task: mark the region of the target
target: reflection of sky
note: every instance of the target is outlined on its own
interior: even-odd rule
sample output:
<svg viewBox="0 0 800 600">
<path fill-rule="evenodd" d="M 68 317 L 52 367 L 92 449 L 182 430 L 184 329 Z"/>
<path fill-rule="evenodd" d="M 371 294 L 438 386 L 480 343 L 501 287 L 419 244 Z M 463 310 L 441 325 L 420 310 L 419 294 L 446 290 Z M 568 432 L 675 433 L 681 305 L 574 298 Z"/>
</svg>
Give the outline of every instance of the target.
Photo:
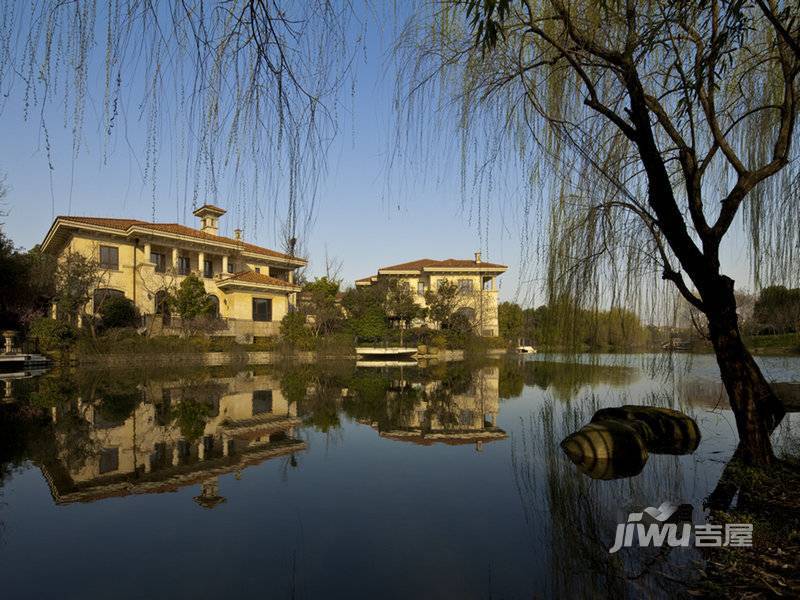
<svg viewBox="0 0 800 600">
<path fill-rule="evenodd" d="M 554 572 L 591 589 L 599 575 L 590 571 L 571 571 L 587 548 L 606 557 L 595 539 L 579 537 L 585 548 L 567 547 L 557 539 L 569 532 L 594 532 L 610 545 L 616 523 L 634 508 L 657 506 L 666 499 L 695 505 L 695 519 L 703 519 L 698 507 L 714 486 L 734 446 L 733 418 L 728 410 L 712 411 L 688 401 L 684 408 L 697 419 L 704 437 L 695 455 L 677 457 L 651 455 L 641 474 L 628 480 L 596 481 L 581 476 L 556 446 L 573 422 L 584 424 L 592 417 L 591 393 L 599 406 L 638 402 L 653 390 L 671 389 L 671 384 L 641 371 L 626 385 L 583 386 L 568 402 L 557 401 L 537 386 L 526 386 L 520 396 L 501 401 L 497 425 L 510 433 L 510 439 L 484 444 L 481 453 L 472 446 L 421 446 L 384 439 L 371 427 L 342 416 L 342 429 L 325 434 L 306 427 L 300 433 L 310 447 L 297 455 L 298 469 L 287 468 L 283 458 L 245 469 L 237 482 L 233 474 L 220 477 L 220 492 L 228 502 L 209 511 L 195 506 L 196 485 L 169 494 L 136 496 L 56 507 L 38 470 L 31 467 L 14 476 L 3 491 L 2 520 L 4 587 L 14 597 L 71 597 L 250 596 L 283 597 L 295 585 L 297 597 L 530 597 L 530 593 L 555 594 Z M 552 520 L 549 509 L 554 488 L 562 491 L 553 501 L 585 509 L 568 520 Z M 519 493 L 515 477 L 526 464 L 531 467 L 533 494 Z M 707 375 L 714 368 L 712 356 L 693 356 L 692 375 Z M 542 407 L 552 406 L 554 439 L 544 438 Z M 672 550 L 667 558 L 676 570 L 688 557 L 683 550 Z M 765 365 L 796 366 L 798 359 L 763 359 Z M 605 360 L 629 364 L 640 359 L 616 356 Z M 548 461 L 548 442 L 554 443 L 553 463 Z M 598 523 L 589 527 L 586 515 L 597 515 Z M 626 559 L 637 565 L 642 555 L 631 554 Z M 526 523 L 523 502 L 532 508 Z"/>
</svg>

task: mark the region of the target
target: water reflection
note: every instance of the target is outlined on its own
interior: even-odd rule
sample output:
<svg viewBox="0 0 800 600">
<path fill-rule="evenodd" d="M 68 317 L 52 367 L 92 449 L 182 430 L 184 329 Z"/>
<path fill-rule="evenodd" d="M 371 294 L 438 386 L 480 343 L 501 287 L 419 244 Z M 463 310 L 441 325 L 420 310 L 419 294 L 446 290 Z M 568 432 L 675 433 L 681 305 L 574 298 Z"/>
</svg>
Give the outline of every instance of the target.
<svg viewBox="0 0 800 600">
<path fill-rule="evenodd" d="M 103 565 L 91 579 L 97 590 L 129 589 L 132 597 L 235 595 L 283 596 L 289 587 L 300 596 L 375 597 L 391 589 L 397 596 L 520 597 L 667 597 L 680 593 L 705 558 L 692 549 L 627 548 L 609 555 L 616 528 L 630 512 L 667 501 L 694 506 L 693 522 L 704 523 L 703 500 L 713 492 L 735 447 L 735 427 L 718 390 L 713 359 L 693 358 L 691 367 L 653 356 L 532 357 L 507 362 L 367 368 L 341 363 L 161 372 L 71 371 L 13 382 L 10 400 L 0 404 L 0 521 L 11 590 L 30 589 L 29 596 L 84 596 L 86 581 L 77 579 L 86 561 Z M 562 452 L 558 442 L 590 422 L 597 411 L 629 404 L 679 409 L 695 419 L 702 433 L 697 449 L 682 455 L 651 453 L 644 468 L 629 470 L 598 462 L 583 472 Z M 124 587 L 125 567 L 157 544 L 170 561 L 150 563 L 147 577 L 131 576 Z M 791 430 L 798 422 L 789 417 L 776 434 L 776 448 L 790 448 Z M 197 552 L 211 538 L 225 545 L 225 554 Z M 771 372 L 798 370 L 795 363 L 770 363 Z M 57 590 L 35 575 L 46 570 L 60 586 Z M 75 547 L 74 558 L 59 549 Z"/>
<path fill-rule="evenodd" d="M 246 371 L 227 377 L 210 377 L 204 380 L 162 379 L 138 383 L 127 380 L 97 377 L 78 383 L 68 377 L 58 376 L 45 379 L 31 395 L 32 402 L 39 406 L 49 406 L 53 451 L 40 464 L 56 503 L 85 502 L 117 496 L 174 491 L 184 486 L 201 484 L 201 494 L 194 499 L 203 507 L 212 507 L 225 500 L 219 493 L 218 477 L 276 457 L 295 454 L 306 449 L 306 443 L 296 438 L 296 427 L 301 424 L 296 404 L 287 400 L 276 377 Z"/>
<path fill-rule="evenodd" d="M 398 378 L 387 378 L 384 395 L 385 409 L 377 415 L 377 420 L 361 417 L 359 421 L 370 425 L 384 438 L 424 445 L 429 445 L 439 442 L 453 445 L 474 444 L 477 451 L 481 451 L 483 443 L 507 438 L 506 432 L 497 426 L 497 416 L 499 412 L 499 366 L 487 366 L 467 372 L 466 377 L 445 376 L 441 379 L 414 380 L 400 372 Z M 358 393 L 364 390 L 363 383 L 352 390 L 354 396 L 353 403 L 357 403 Z M 344 407 L 352 405 L 349 400 Z M 348 398 L 352 393 L 347 389 Z"/>
</svg>

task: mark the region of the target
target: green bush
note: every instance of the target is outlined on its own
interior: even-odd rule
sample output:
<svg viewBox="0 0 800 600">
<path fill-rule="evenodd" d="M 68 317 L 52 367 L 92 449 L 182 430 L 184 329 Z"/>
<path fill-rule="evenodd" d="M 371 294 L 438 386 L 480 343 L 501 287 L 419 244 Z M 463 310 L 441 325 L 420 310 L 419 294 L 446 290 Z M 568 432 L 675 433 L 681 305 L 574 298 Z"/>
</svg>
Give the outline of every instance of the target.
<svg viewBox="0 0 800 600">
<path fill-rule="evenodd" d="M 122 296 L 109 296 L 101 305 L 99 310 L 102 320 L 102 324 L 104 328 L 113 328 L 136 327 L 138 320 L 138 313 L 134 304 L 130 299 Z"/>
<path fill-rule="evenodd" d="M 306 325 L 306 318 L 304 314 L 299 312 L 288 312 L 281 322 L 280 331 L 282 339 L 292 346 L 305 349 L 310 348 L 313 344 L 312 334 Z"/>
<path fill-rule="evenodd" d="M 71 325 L 65 322 L 48 318 L 49 317 L 43 317 L 34 321 L 31 325 L 28 333 L 32 337 L 38 338 L 41 349 L 45 351 L 60 350 L 68 348 L 78 337 L 77 330 Z"/>
</svg>

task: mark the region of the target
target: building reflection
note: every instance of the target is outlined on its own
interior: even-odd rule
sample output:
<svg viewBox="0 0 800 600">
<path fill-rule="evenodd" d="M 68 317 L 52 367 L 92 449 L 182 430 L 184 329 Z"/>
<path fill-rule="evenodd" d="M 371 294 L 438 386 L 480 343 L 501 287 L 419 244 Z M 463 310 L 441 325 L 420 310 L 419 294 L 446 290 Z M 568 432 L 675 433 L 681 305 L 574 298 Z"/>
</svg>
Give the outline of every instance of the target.
<svg viewBox="0 0 800 600">
<path fill-rule="evenodd" d="M 479 452 L 485 443 L 507 438 L 507 433 L 496 425 L 499 411 L 499 367 L 489 366 L 466 373 L 466 379 L 456 382 L 446 379 L 428 379 L 424 381 L 411 381 L 404 378 L 401 371 L 398 378 L 390 379 L 386 393 L 387 417 L 380 421 L 360 421 L 368 424 L 378 431 L 381 437 L 424 445 L 439 443 L 454 445 L 473 444 Z"/>
<path fill-rule="evenodd" d="M 55 455 L 41 467 L 56 503 L 87 502 L 112 497 L 173 491 L 192 485 L 200 484 L 200 493 L 194 500 L 201 506 L 211 508 L 226 501 L 219 491 L 219 476 L 233 472 L 238 474 L 245 468 L 276 457 L 291 455 L 307 448 L 306 443 L 294 437 L 300 422 L 295 403 L 286 401 L 276 377 L 243 372 L 234 376 L 209 379 L 201 382 L 173 381 L 153 381 L 85 401 L 81 396 L 71 403 L 54 406 L 51 411 L 55 434 Z M 73 436 L 64 433 L 82 430 L 83 455 L 76 461 Z M 58 428 L 60 419 L 70 420 L 68 427 Z"/>
</svg>

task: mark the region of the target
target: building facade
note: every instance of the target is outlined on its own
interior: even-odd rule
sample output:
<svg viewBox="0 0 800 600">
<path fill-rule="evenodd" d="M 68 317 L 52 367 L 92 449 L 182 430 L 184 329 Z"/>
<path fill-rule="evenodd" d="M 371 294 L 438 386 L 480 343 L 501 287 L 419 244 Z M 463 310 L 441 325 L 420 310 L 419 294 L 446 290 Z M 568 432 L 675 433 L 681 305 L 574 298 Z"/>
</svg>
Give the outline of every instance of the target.
<svg viewBox="0 0 800 600">
<path fill-rule="evenodd" d="M 277 334 L 281 320 L 294 304 L 296 293 L 301 289 L 295 283 L 295 270 L 308 264 L 306 260 L 248 243 L 241 239 L 241 231 L 237 229 L 233 239 L 218 235 L 219 219 L 226 211 L 213 205 L 204 205 L 193 212 L 201 222 L 197 229 L 174 223 L 152 223 L 130 219 L 60 216 L 55 219 L 42 244 L 42 251 L 63 259 L 70 253 L 79 253 L 95 258 L 100 265 L 100 282 L 83 314 L 95 314 L 103 299 L 111 295 L 122 295 L 132 300 L 143 316 L 152 318 L 157 330 L 168 332 L 175 324 L 175 316 L 170 314 L 168 296 L 188 274 L 195 274 L 202 280 L 212 306 L 224 326 L 218 334 L 264 336 Z"/>
<path fill-rule="evenodd" d="M 200 494 L 194 500 L 208 509 L 224 500 L 219 494 L 218 477 L 227 473 L 238 472 L 273 458 L 295 454 L 307 449 L 307 443 L 296 438 L 296 429 L 303 422 L 297 416 L 297 404 L 288 400 L 281 390 L 279 378 L 247 371 L 230 376 L 189 383 L 184 379 L 150 381 L 136 390 L 139 401 L 126 415 L 105 407 L 113 398 L 107 397 L 76 398 L 51 409 L 54 431 L 58 433 L 60 421 L 72 429 L 77 421 L 85 437 L 68 442 L 59 435 L 55 435 L 57 454 L 42 469 L 56 503 L 89 502 L 112 497 L 175 491 L 189 485 L 200 485 Z M 198 404 L 205 407 L 202 420 L 190 440 L 179 416 L 183 404 Z"/>
<path fill-rule="evenodd" d="M 482 261 L 480 252 L 476 252 L 473 260 L 450 259 L 442 260 L 423 259 L 391 266 L 380 268 L 376 275 L 356 280 L 355 284 L 359 287 L 374 285 L 382 280 L 391 279 L 399 280 L 407 284 L 413 292 L 416 303 L 422 307 L 426 306 L 425 293 L 429 290 L 435 290 L 445 281 L 458 284 L 460 290 L 459 299 L 459 310 L 468 316 L 477 333 L 484 336 L 499 336 L 498 309 L 498 294 L 496 279 L 507 270 L 507 266 Z"/>
</svg>

